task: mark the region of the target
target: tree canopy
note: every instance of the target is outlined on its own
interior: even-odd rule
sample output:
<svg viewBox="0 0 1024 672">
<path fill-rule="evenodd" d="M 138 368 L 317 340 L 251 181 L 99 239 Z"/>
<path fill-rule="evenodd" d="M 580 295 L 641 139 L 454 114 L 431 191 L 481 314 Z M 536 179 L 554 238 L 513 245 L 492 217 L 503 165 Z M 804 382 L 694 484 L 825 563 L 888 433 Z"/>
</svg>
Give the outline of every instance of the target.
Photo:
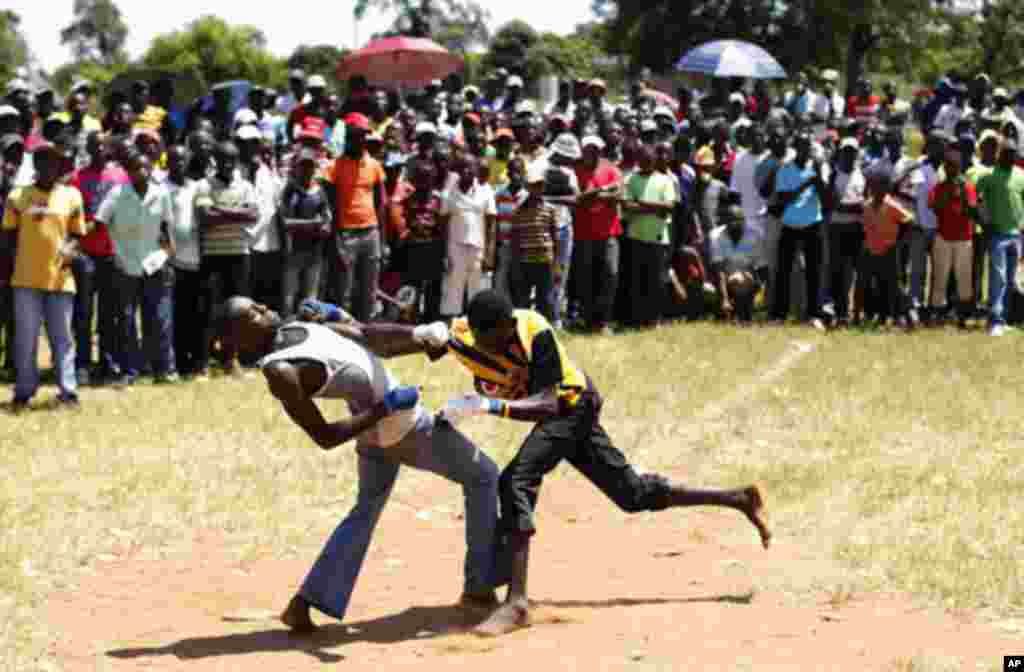
<svg viewBox="0 0 1024 672">
<path fill-rule="evenodd" d="M 5 82 L 14 77 L 18 69 L 27 63 L 29 56 L 29 48 L 20 28 L 21 17 L 12 10 L 0 10 L 0 81 Z"/>
<path fill-rule="evenodd" d="M 92 61 L 109 66 L 127 61 L 124 47 L 129 31 L 119 9 L 113 0 L 74 0 L 74 20 L 59 33 L 62 45 L 70 45 L 78 61 Z"/>
<path fill-rule="evenodd" d="M 142 58 L 146 66 L 170 72 L 188 73 L 207 87 L 222 81 L 244 79 L 283 87 L 287 78 L 287 65 L 267 50 L 264 32 L 254 26 L 232 25 L 215 16 L 205 16 L 192 22 L 182 29 L 156 37 Z"/>
</svg>

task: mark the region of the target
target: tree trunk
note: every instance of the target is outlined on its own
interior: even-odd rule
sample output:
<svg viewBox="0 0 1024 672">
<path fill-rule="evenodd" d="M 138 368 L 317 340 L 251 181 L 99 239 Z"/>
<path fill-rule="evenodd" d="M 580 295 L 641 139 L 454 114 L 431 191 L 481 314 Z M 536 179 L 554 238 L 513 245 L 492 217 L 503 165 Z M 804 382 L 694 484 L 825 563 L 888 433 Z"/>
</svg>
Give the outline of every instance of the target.
<svg viewBox="0 0 1024 672">
<path fill-rule="evenodd" d="M 874 47 L 878 40 L 877 36 L 873 32 L 870 24 L 863 23 L 857 25 L 851 33 L 847 55 L 846 72 L 846 97 L 848 98 L 854 95 L 854 87 L 864 74 L 866 57 L 869 50 Z"/>
</svg>

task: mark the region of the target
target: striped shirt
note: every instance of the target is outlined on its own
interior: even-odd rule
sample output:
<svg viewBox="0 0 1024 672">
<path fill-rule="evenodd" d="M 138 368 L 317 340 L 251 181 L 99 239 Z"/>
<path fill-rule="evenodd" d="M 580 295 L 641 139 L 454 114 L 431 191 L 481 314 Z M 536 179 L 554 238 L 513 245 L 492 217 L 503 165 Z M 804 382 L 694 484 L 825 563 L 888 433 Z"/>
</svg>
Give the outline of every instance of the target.
<svg viewBox="0 0 1024 672">
<path fill-rule="evenodd" d="M 520 260 L 525 263 L 554 263 L 554 243 L 558 225 L 558 214 L 555 208 L 545 203 L 530 205 L 524 203 L 512 216 L 511 221 L 513 238 Z"/>
<path fill-rule="evenodd" d="M 196 189 L 195 208 L 202 208 L 215 206 L 229 208 L 258 208 L 258 196 L 253 185 L 237 174 L 229 185 L 216 175 L 198 182 Z M 203 228 L 201 238 L 201 249 L 204 256 L 248 255 L 250 251 L 250 237 L 248 231 L 250 224 L 241 222 L 219 224 Z"/>
<path fill-rule="evenodd" d="M 511 243 L 512 237 L 512 217 L 528 196 L 527 189 L 520 189 L 514 195 L 506 185 L 505 187 L 500 188 L 496 196 L 497 222 L 497 244 Z"/>
</svg>

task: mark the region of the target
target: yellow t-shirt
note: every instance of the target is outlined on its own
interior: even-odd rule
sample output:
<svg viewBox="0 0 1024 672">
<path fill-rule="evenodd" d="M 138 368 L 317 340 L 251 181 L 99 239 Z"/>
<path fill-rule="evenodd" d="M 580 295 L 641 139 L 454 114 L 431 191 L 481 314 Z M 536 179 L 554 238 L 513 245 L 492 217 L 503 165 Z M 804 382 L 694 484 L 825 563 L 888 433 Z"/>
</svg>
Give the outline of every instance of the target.
<svg viewBox="0 0 1024 672">
<path fill-rule="evenodd" d="M 168 113 L 164 108 L 148 104 L 144 111 L 138 115 L 132 128 L 139 129 L 146 129 L 159 132 Z"/>
<path fill-rule="evenodd" d="M 488 157 L 485 161 L 488 172 L 488 181 L 491 186 L 505 185 L 508 181 L 508 166 L 510 159 L 503 160 L 496 157 Z"/>
<path fill-rule="evenodd" d="M 75 283 L 70 268 L 62 268 L 59 251 L 69 234 L 82 236 L 88 233 L 81 194 L 76 188 L 57 183 L 50 192 L 43 191 L 33 185 L 17 188 L 11 192 L 4 214 L 2 230 L 17 230 L 17 252 L 11 286 L 57 292 L 76 292 Z"/>
</svg>

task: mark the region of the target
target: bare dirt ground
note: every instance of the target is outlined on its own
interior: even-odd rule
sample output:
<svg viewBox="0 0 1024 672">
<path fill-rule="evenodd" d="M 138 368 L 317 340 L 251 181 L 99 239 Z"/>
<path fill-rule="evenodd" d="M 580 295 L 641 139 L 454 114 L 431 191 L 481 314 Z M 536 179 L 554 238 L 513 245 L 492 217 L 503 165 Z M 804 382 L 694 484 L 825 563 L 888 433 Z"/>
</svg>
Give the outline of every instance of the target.
<svg viewBox="0 0 1024 672">
<path fill-rule="evenodd" d="M 465 633 L 470 617 L 452 605 L 459 594 L 463 548 L 460 493 L 437 478 L 405 470 L 382 520 L 344 624 L 329 622 L 313 637 L 292 636 L 274 620 L 317 553 L 320 536 L 289 559 L 269 547 L 264 558 L 241 563 L 218 532 L 200 532 L 163 560 L 149 560 L 136 548 L 106 559 L 74 592 L 52 595 L 43 611 L 57 636 L 49 653 L 61 670 L 308 670 L 339 663 L 347 670 L 380 670 L 419 664 L 427 669 L 550 670 L 734 670 L 738 669 L 835 670 L 1000 669 L 1002 656 L 1023 648 L 1019 639 L 972 618 L 921 606 L 905 595 L 847 594 L 834 588 L 842 573 L 829 559 L 818 557 L 813 540 L 777 536 L 772 550 L 762 551 L 748 525 L 730 513 L 696 510 L 629 517 L 618 512 L 573 471 L 558 472 L 545 486 L 532 562 L 532 597 L 536 602 L 534 627 L 498 639 L 482 640 Z"/>
</svg>

